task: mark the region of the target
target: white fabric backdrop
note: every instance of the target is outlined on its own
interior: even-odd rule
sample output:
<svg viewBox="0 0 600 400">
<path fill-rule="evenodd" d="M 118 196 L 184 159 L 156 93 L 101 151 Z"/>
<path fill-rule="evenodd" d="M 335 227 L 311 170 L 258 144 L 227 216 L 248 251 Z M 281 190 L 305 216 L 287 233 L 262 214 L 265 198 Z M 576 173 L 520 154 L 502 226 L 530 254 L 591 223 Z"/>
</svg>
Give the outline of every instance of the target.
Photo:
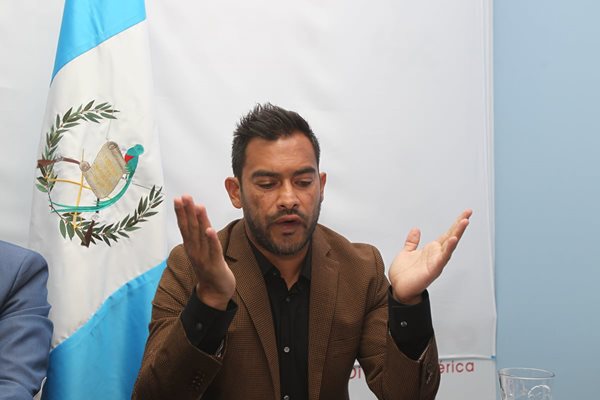
<svg viewBox="0 0 600 400">
<path fill-rule="evenodd" d="M 219 227 L 241 214 L 231 207 L 223 187 L 223 178 L 231 174 L 229 151 L 234 123 L 257 102 L 269 101 L 300 112 L 308 120 L 322 143 L 322 169 L 329 174 L 321 220 L 354 240 L 377 244 L 388 263 L 400 248 L 411 226 L 421 226 L 424 240 L 431 240 L 445 230 L 464 207 L 474 208 L 474 218 L 461 246 L 441 279 L 432 289 L 432 300 L 442 356 L 491 356 L 494 352 L 494 314 L 491 257 L 489 126 L 486 58 L 484 12 L 481 2 L 463 0 L 450 4 L 440 1 L 409 4 L 395 1 L 379 2 L 376 9 L 366 1 L 297 2 L 290 4 L 275 1 L 202 3 L 192 6 L 150 1 L 148 9 L 158 109 L 167 190 L 172 196 L 186 191 L 206 203 L 214 224 Z M 179 240 L 176 225 L 171 223 L 170 239 Z"/>
<path fill-rule="evenodd" d="M 469 229 L 443 276 L 430 288 L 435 325 L 441 357 L 489 358 L 495 354 L 495 314 L 492 259 L 493 227 L 491 136 L 491 0 L 473 0 L 420 2 L 343 0 L 289 2 L 274 1 L 168 2 L 146 1 L 152 51 L 157 110 L 167 198 L 186 192 L 207 204 L 214 226 L 220 227 L 241 214 L 230 206 L 223 187 L 223 178 L 230 174 L 229 151 L 234 123 L 256 103 L 268 101 L 300 112 L 309 122 L 322 143 L 322 170 L 329 174 L 321 221 L 354 240 L 377 244 L 388 264 L 401 246 L 410 227 L 422 227 L 423 240 L 429 241 L 445 230 L 461 210 L 470 206 L 475 212 Z M 0 215 L 0 237 L 25 245 L 33 185 L 34 164 L 62 10 L 62 1 L 0 0 L 0 46 L 4 54 L 0 63 L 0 121 L 2 141 Z M 171 245 L 180 241 L 172 212 L 168 232 Z"/>
</svg>

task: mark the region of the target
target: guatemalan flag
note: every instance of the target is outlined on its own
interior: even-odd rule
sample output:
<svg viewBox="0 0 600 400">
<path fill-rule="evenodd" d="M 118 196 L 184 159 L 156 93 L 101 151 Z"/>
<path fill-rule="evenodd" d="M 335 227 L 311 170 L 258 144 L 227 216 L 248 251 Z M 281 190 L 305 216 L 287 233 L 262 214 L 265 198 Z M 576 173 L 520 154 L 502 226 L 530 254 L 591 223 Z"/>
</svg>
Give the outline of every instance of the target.
<svg viewBox="0 0 600 400">
<path fill-rule="evenodd" d="M 163 178 L 152 100 L 152 86 L 146 16 L 144 0 L 66 0 L 62 24 L 45 116 L 37 164 L 29 245 L 45 256 L 50 268 L 48 285 L 54 331 L 49 371 L 42 395 L 44 399 L 66 400 L 71 399 L 129 399 L 142 357 L 151 310 L 151 301 L 164 266 L 166 254 Z"/>
</svg>

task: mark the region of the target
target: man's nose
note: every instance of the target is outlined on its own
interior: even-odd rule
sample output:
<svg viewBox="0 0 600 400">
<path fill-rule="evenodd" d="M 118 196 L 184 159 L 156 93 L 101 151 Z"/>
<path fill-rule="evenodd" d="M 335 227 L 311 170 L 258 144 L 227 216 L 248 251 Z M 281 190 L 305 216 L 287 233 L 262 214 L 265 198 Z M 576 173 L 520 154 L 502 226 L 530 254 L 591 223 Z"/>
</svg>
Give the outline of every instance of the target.
<svg viewBox="0 0 600 400">
<path fill-rule="evenodd" d="M 291 182 L 286 182 L 281 185 L 279 193 L 278 202 L 278 208 L 283 209 L 294 209 L 299 206 L 299 202 L 298 197 L 294 188 Z"/>
</svg>

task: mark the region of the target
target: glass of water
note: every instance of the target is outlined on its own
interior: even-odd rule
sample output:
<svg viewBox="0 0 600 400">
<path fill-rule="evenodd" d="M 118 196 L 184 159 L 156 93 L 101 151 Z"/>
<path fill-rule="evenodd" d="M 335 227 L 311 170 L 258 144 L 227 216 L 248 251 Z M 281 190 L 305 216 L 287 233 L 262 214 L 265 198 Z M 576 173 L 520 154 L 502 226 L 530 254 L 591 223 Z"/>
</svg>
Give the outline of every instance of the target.
<svg viewBox="0 0 600 400">
<path fill-rule="evenodd" d="M 552 400 L 552 387 L 555 376 L 553 372 L 541 369 L 529 368 L 503 368 L 498 371 L 502 400 Z"/>
</svg>

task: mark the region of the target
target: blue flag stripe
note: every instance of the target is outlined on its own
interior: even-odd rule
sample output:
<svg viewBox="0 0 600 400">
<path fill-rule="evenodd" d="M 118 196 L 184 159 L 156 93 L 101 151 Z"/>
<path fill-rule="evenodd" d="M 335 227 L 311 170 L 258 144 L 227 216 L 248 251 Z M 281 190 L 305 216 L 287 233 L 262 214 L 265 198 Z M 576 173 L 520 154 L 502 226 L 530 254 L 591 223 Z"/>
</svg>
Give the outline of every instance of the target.
<svg viewBox="0 0 600 400">
<path fill-rule="evenodd" d="M 167 262 L 162 263 L 123 285 L 107 299 L 89 321 L 50 352 L 50 367 L 47 374 L 48 378 L 43 390 L 43 399 L 77 400 L 82 399 L 102 399 L 121 400 L 130 399 L 134 382 L 141 364 L 145 340 L 148 335 L 148 324 L 151 314 L 151 302 Z"/>
<path fill-rule="evenodd" d="M 63 67 L 72 60 L 115 35 L 146 19 L 144 0 L 66 0 L 54 68 L 52 75 L 52 80 Z"/>
</svg>

